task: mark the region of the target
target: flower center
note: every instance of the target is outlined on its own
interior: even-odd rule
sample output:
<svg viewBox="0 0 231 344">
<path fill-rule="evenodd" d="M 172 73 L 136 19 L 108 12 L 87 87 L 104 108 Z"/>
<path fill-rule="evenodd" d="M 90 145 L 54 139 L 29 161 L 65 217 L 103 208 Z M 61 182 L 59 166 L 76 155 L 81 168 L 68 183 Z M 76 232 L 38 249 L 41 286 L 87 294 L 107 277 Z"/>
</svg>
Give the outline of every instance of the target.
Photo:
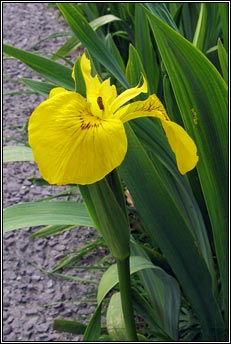
<svg viewBox="0 0 231 344">
<path fill-rule="evenodd" d="M 93 128 L 98 128 L 96 127 L 102 126 L 102 119 L 98 118 L 100 117 L 93 116 L 89 114 L 87 114 L 83 116 L 80 116 L 81 125 L 80 126 L 82 130 Z"/>
<path fill-rule="evenodd" d="M 104 105 L 103 104 L 102 97 L 98 97 L 97 99 L 97 103 L 100 109 L 103 110 L 104 110 Z"/>
</svg>

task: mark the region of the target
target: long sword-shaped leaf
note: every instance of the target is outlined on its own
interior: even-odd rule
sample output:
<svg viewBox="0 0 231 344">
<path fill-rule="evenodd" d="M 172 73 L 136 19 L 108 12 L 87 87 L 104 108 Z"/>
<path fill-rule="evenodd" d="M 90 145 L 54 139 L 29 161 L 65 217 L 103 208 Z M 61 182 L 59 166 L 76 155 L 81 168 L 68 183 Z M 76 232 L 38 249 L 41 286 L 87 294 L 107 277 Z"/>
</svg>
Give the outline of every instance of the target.
<svg viewBox="0 0 231 344">
<path fill-rule="evenodd" d="M 221 68 L 223 77 L 226 83 L 228 84 L 229 68 L 228 54 L 222 43 L 220 39 L 218 39 L 218 55 Z"/>
<path fill-rule="evenodd" d="M 228 308 L 228 125 L 227 86 L 221 76 L 215 68 L 203 54 L 188 41 L 151 13 L 147 12 L 148 17 L 163 60 L 170 79 L 183 120 L 191 136 L 194 138 L 198 148 L 199 156 L 198 172 L 212 227 L 216 252 L 221 276 L 226 318 L 228 314 L 227 306 Z"/>
<path fill-rule="evenodd" d="M 80 13 L 77 8 L 73 5 L 68 3 L 62 3 L 57 5 L 64 16 L 67 22 L 75 34 L 92 55 L 114 75 L 126 89 L 129 85 L 125 77 L 124 73 L 121 69 L 120 66 L 115 58 L 106 47 L 105 43 L 99 37 L 91 27 L 84 17 Z"/>
<path fill-rule="evenodd" d="M 19 49 L 9 45 L 5 44 L 3 46 L 3 52 L 6 54 L 14 57 L 27 65 L 47 80 L 59 86 L 61 86 L 70 90 L 74 90 L 74 81 L 71 76 L 71 69 L 64 66 L 48 59 L 27 51 Z"/>
<path fill-rule="evenodd" d="M 57 87 L 57 85 L 47 83 L 40 81 L 34 80 L 27 78 L 21 78 L 21 81 L 27 86 L 39 93 L 45 96 L 48 96 L 52 88 Z"/>
<path fill-rule="evenodd" d="M 213 281 L 214 291 L 217 291 L 217 281 L 212 254 L 204 222 L 199 208 L 195 200 L 190 186 L 186 178 L 180 174 L 177 168 L 174 155 L 167 141 L 160 124 L 157 119 L 143 118 L 132 121 L 131 125 L 140 140 L 145 143 L 148 152 L 153 152 L 151 159 L 157 169 L 159 174 L 168 186 L 168 192 L 171 194 L 174 201 L 185 220 L 188 224 L 188 226 L 195 237 L 199 248 L 207 264 Z M 131 85 L 137 85 L 139 81 L 141 73 L 144 73 L 143 67 L 138 54 L 134 47 L 130 44 L 129 51 L 129 57 L 126 69 L 126 75 Z M 142 95 L 138 97 L 142 99 Z"/>
<path fill-rule="evenodd" d="M 144 224 L 150 236 L 156 240 L 160 248 L 178 279 L 184 292 L 190 301 L 200 320 L 202 325 L 205 338 L 217 338 L 217 328 L 223 328 L 223 320 L 212 291 L 211 277 L 205 263 L 198 250 L 194 239 L 186 223 L 179 212 L 166 187 L 163 181 L 140 143 L 129 126 L 126 126 L 129 143 L 129 148 L 124 162 L 120 168 L 120 172 L 132 196 Z M 142 185 L 142 192 L 140 192 L 140 185 Z"/>
<path fill-rule="evenodd" d="M 153 264 L 154 269 L 150 270 L 142 269 L 139 273 L 139 277 L 147 295 L 147 299 L 152 309 L 152 315 L 155 320 L 155 323 L 171 338 L 177 340 L 178 336 L 178 323 L 180 304 L 180 289 L 177 281 L 163 270 Z M 136 264 L 139 265 L 139 261 L 145 260 L 150 261 L 147 255 L 140 246 L 136 244 L 132 239 L 131 241 L 131 252 L 132 256 L 138 256 Z"/>
<path fill-rule="evenodd" d="M 157 92 L 158 83 L 159 79 L 159 70 L 156 57 L 154 53 L 154 47 L 152 43 L 152 39 L 150 34 L 150 30 L 146 16 L 144 10 L 142 6 L 136 6 L 135 11 L 135 37 L 136 47 L 145 70 L 148 83 L 149 87 L 150 94 Z"/>
<path fill-rule="evenodd" d="M 3 149 L 3 160 L 4 164 L 6 162 L 25 161 L 33 161 L 33 155 L 30 147 L 22 146 L 5 146 Z"/>
<path fill-rule="evenodd" d="M 146 150 L 151 153 L 150 158 L 154 164 L 158 172 L 168 189 L 168 193 L 171 194 L 172 198 L 177 206 L 178 210 L 184 218 L 191 232 L 194 236 L 200 251 L 209 269 L 212 279 L 214 288 L 214 292 L 217 291 L 217 279 L 216 272 L 214 268 L 214 263 L 206 229 L 203 218 L 187 178 L 178 172 L 175 159 L 164 134 L 162 128 L 161 130 L 156 122 L 148 118 L 143 118 L 134 121 L 131 125 L 135 133 L 142 143 L 144 143 Z"/>
<path fill-rule="evenodd" d="M 199 49 L 203 52 L 206 53 L 207 50 L 215 45 L 217 41 L 217 37 L 219 33 L 219 19 L 218 15 L 219 13 L 218 8 L 219 4 L 215 3 L 201 3 L 200 6 L 200 12 L 193 40 L 193 44 Z"/>
<path fill-rule="evenodd" d="M 46 225 L 80 225 L 93 227 L 93 225 L 84 204 L 75 202 L 62 202 L 64 201 L 56 202 L 47 202 L 30 202 L 18 204 L 5 208 L 3 212 L 3 225 L 4 231 L 8 231 L 20 228 L 35 226 Z"/>
<path fill-rule="evenodd" d="M 61 46 L 52 57 L 53 60 L 55 60 L 59 58 L 59 56 L 65 56 L 72 51 L 75 47 L 77 50 L 77 47 L 81 46 L 81 43 L 78 38 L 74 35 L 65 42 L 64 45 Z M 100 27 L 104 25 L 112 22 L 117 20 L 121 20 L 121 19 L 113 15 L 108 14 L 97 18 L 93 20 L 93 21 L 89 23 L 91 26 L 93 30 L 97 30 Z"/>
</svg>

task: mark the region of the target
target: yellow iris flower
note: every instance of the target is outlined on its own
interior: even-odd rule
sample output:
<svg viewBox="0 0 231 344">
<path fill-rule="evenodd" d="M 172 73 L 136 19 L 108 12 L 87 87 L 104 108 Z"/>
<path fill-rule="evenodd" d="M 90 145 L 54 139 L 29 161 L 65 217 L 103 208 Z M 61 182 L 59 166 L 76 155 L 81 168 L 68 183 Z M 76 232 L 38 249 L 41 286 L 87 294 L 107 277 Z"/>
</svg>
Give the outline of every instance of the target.
<svg viewBox="0 0 231 344">
<path fill-rule="evenodd" d="M 42 102 L 34 111 L 29 120 L 28 132 L 30 145 L 42 176 L 51 184 L 63 185 L 68 184 L 89 184 L 99 181 L 122 163 L 127 151 L 127 139 L 124 127 L 124 123 L 132 119 L 147 116 L 156 117 L 160 119 L 170 145 L 175 155 L 179 171 L 183 174 L 194 168 L 198 161 L 196 145 L 182 127 L 170 120 L 162 104 L 156 95 L 151 95 L 144 101 L 138 101 L 125 105 L 129 101 L 140 94 L 148 92 L 146 79 L 141 86 L 131 88 L 118 95 L 115 85 L 110 85 L 110 79 L 101 82 L 97 75 L 92 77 L 90 60 L 83 53 L 80 64 L 86 87 L 86 98 L 75 92 L 59 87 L 52 89 L 48 99 Z"/>
</svg>

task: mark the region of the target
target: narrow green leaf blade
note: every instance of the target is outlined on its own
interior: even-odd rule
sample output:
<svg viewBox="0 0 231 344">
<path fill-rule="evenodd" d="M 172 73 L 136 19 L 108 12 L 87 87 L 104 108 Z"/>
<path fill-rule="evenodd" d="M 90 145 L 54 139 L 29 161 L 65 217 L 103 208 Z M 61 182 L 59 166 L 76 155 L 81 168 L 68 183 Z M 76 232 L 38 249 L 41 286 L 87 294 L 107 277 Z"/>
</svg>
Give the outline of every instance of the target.
<svg viewBox="0 0 231 344">
<path fill-rule="evenodd" d="M 100 303 L 95 310 L 90 320 L 84 333 L 83 340 L 83 341 L 92 342 L 90 341 L 97 342 L 100 336 L 101 332 L 101 303 Z"/>
<path fill-rule="evenodd" d="M 178 29 L 165 3 L 161 3 L 149 2 L 150 3 L 145 3 L 145 6 L 149 9 L 151 13 L 153 13 L 170 26 L 177 31 L 178 31 Z"/>
<path fill-rule="evenodd" d="M 35 238 L 40 238 L 50 236 L 57 235 L 63 232 L 64 231 L 70 230 L 75 228 L 77 226 L 59 225 L 50 225 L 52 226 L 47 226 L 39 230 L 31 235 L 30 234 L 30 239 Z"/>
<path fill-rule="evenodd" d="M 225 80 L 226 84 L 228 84 L 229 67 L 228 54 L 222 43 L 220 39 L 218 39 L 218 55 L 221 68 L 224 80 Z"/>
<path fill-rule="evenodd" d="M 219 12 L 221 21 L 222 29 L 223 40 L 224 44 L 224 48 L 225 48 L 227 52 L 229 48 L 229 10 L 230 10 L 228 2 L 220 3 L 219 1 Z"/>
<path fill-rule="evenodd" d="M 178 340 L 178 323 L 179 313 L 181 301 L 181 295 L 179 286 L 175 278 L 171 276 L 162 269 L 157 266 L 156 265 L 156 269 L 146 270 L 148 269 L 142 269 L 138 274 L 142 284 L 144 286 L 146 297 L 148 301 L 149 306 L 152 308 L 151 315 L 154 321 L 153 326 L 158 333 L 161 328 L 163 335 L 168 337 L 174 340 Z M 150 260 L 147 255 L 139 245 L 135 241 L 131 240 L 131 254 L 139 257 L 144 258 L 148 261 Z"/>
<path fill-rule="evenodd" d="M 3 147 L 3 161 L 4 163 L 8 162 L 23 161 L 34 161 L 34 160 L 31 148 L 26 146 L 7 146 Z"/>
<path fill-rule="evenodd" d="M 175 157 L 166 139 L 166 137 L 157 119 L 143 118 L 132 122 L 131 125 L 136 135 L 145 146 L 148 153 L 149 151 L 150 158 L 158 172 L 160 177 L 164 182 L 168 191 L 177 207 L 178 211 L 184 219 L 195 239 L 212 277 L 214 291 L 217 291 L 217 278 L 214 266 L 213 258 L 207 232 L 200 208 L 199 208 L 187 178 L 179 173 L 176 164 Z M 168 207 L 164 203 L 163 207 Z"/>
<path fill-rule="evenodd" d="M 135 11 L 135 46 L 142 62 L 148 82 L 150 95 L 157 92 L 158 83 L 159 79 L 159 69 L 157 63 L 156 56 L 154 53 L 154 48 L 150 34 L 150 30 L 146 15 L 142 6 L 136 4 Z"/>
<path fill-rule="evenodd" d="M 194 239 L 185 221 L 182 217 L 176 205 L 169 194 L 166 186 L 151 162 L 143 148 L 131 129 L 129 125 L 125 125 L 128 138 L 128 151 L 124 162 L 119 169 L 121 176 L 125 182 L 132 196 L 135 205 L 139 212 L 144 225 L 151 238 L 156 241 L 176 276 L 184 292 L 190 301 L 200 320 L 205 331 L 205 336 L 216 338 L 216 326 L 223 328 L 223 322 L 220 311 L 214 297 L 212 288 L 211 277 Z M 142 193 L 138 186 L 142 185 Z M 206 289 L 206 298 L 204 293 Z"/>
<path fill-rule="evenodd" d="M 91 27 L 84 17 L 80 13 L 74 5 L 69 3 L 61 3 L 57 5 L 73 31 L 82 43 L 89 51 L 92 56 L 93 56 L 113 74 L 119 81 L 123 86 L 127 88 L 129 86 L 127 81 L 122 70 L 121 70 L 120 66 L 115 58 L 106 47 L 104 41 L 102 41 Z"/>
<path fill-rule="evenodd" d="M 160 51 L 163 60 L 173 87 L 174 93 L 186 127 L 197 144 L 200 159 L 197 168 L 210 219 L 212 226 L 215 246 L 221 277 L 226 316 L 227 316 L 228 298 L 228 244 L 226 244 L 228 239 L 228 129 L 228 125 L 227 86 L 219 73 L 209 60 L 197 49 L 189 42 L 154 15 L 147 12 L 148 17 Z"/>
<path fill-rule="evenodd" d="M 37 55 L 33 53 L 23 50 L 14 47 L 3 43 L 3 53 L 14 57 L 27 65 L 47 80 L 59 86 L 61 86 L 70 90 L 74 90 L 74 82 L 71 76 L 71 69 L 66 67 L 51 60 Z"/>
<path fill-rule="evenodd" d="M 55 331 L 71 333 L 72 334 L 80 335 L 83 334 L 86 329 L 87 326 L 86 325 L 76 321 L 67 320 L 63 319 L 55 319 L 54 321 L 54 325 L 53 327 Z"/>
<path fill-rule="evenodd" d="M 41 81 L 34 80 L 26 78 L 21 78 L 22 83 L 29 87 L 33 90 L 47 97 L 49 94 L 52 88 L 57 87 L 57 85 L 53 84 L 46 83 Z"/>
<path fill-rule="evenodd" d="M 46 225 L 80 225 L 94 227 L 90 219 L 87 211 L 85 207 L 82 203 L 62 201 L 58 202 L 43 202 L 28 202 L 14 205 L 4 209 L 3 214 L 3 225 L 4 231 L 8 231 L 20 228 L 35 226 Z"/>
</svg>

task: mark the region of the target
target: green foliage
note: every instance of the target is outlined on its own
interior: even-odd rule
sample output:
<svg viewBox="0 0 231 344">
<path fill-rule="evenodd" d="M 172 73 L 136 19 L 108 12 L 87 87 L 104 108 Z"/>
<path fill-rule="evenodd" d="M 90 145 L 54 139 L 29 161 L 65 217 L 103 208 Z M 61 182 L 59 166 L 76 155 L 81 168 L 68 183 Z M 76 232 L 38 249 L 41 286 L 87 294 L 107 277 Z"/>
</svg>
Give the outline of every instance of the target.
<svg viewBox="0 0 231 344">
<path fill-rule="evenodd" d="M 175 159 L 158 119 L 142 118 L 126 125 L 129 146 L 126 158 L 118 170 L 118 175 L 111 175 L 101 183 L 80 188 L 89 212 L 83 204 L 68 200 L 60 202 L 36 202 L 14 205 L 4 210 L 4 225 L 6 231 L 28 226 L 49 225 L 36 233 L 34 237 L 57 234 L 65 230 L 71 230 L 75 225 L 95 226 L 103 229 L 102 234 L 108 247 L 120 258 L 120 251 L 128 253 L 127 213 L 130 209 L 121 196 L 120 178 L 132 197 L 132 207 L 135 211 L 141 230 L 130 239 L 131 254 L 130 263 L 133 302 L 136 313 L 149 328 L 141 333 L 152 341 L 227 341 L 228 315 L 228 117 L 227 111 L 228 55 L 228 5 L 224 3 L 60 3 L 56 5 L 70 27 L 67 40 L 50 59 L 6 45 L 2 46 L 4 53 L 22 61 L 43 77 L 43 81 L 24 79 L 20 80 L 32 90 L 47 96 L 52 88 L 58 85 L 86 95 L 77 52 L 74 64 L 75 83 L 71 76 L 71 69 L 57 62 L 60 57 L 67 59 L 68 52 L 76 48 L 86 50 L 102 80 L 109 75 L 119 91 L 139 83 L 143 74 L 148 80 L 149 94 L 156 93 L 165 105 L 170 118 L 183 126 L 194 140 L 198 148 L 199 162 L 197 168 L 183 177 L 177 170 Z M 126 335 L 120 332 L 113 319 L 116 312 L 119 323 L 123 323 L 121 308 L 117 301 L 118 293 L 112 296 L 107 315 L 109 330 L 105 332 L 101 325 L 102 308 L 108 293 L 117 290 L 118 280 L 117 266 L 112 264 L 103 275 L 98 286 L 98 305 L 87 326 L 69 321 L 55 320 L 55 329 L 83 335 L 83 340 L 90 341 L 124 339 Z M 30 148 L 24 146 L 4 147 L 4 162 L 33 160 Z M 55 267 L 54 272 L 76 262 L 86 254 L 102 244 L 101 239 L 68 256 Z M 109 231 L 110 226 L 114 228 L 113 236 Z M 146 95 L 141 95 L 140 100 L 145 99 Z M 136 225 L 130 232 L 136 232 Z"/>
</svg>

